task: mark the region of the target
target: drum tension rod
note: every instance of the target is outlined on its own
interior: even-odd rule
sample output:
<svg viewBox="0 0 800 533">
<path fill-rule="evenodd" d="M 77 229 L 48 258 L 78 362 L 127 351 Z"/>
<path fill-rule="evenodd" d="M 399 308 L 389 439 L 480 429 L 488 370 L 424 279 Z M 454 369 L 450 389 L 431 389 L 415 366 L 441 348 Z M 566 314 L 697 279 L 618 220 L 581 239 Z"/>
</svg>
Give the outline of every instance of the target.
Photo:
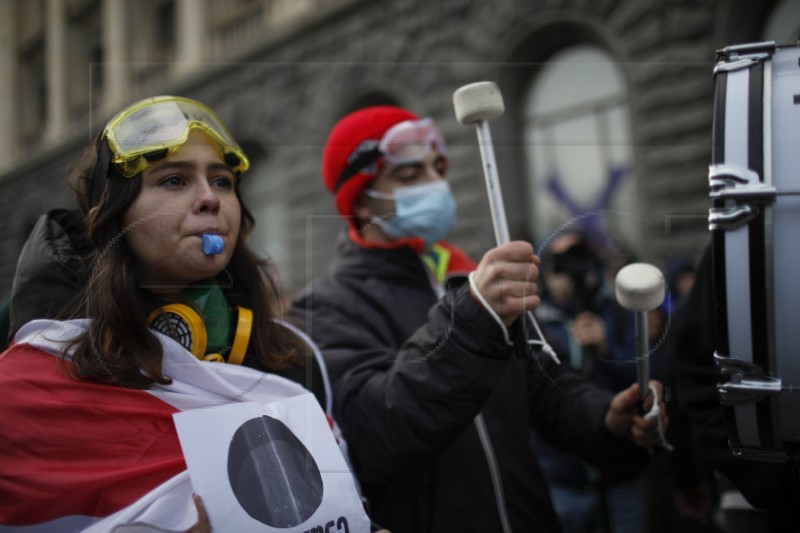
<svg viewBox="0 0 800 533">
<path fill-rule="evenodd" d="M 720 379 L 725 381 L 717 385 L 720 396 L 720 403 L 724 405 L 738 405 L 757 402 L 765 396 L 780 394 L 782 390 L 792 391 L 793 387 L 786 389 L 782 388 L 782 381 L 778 378 L 774 378 L 765 374 L 762 368 L 751 363 L 721 355 L 715 351 L 715 361 L 719 369 Z"/>
</svg>

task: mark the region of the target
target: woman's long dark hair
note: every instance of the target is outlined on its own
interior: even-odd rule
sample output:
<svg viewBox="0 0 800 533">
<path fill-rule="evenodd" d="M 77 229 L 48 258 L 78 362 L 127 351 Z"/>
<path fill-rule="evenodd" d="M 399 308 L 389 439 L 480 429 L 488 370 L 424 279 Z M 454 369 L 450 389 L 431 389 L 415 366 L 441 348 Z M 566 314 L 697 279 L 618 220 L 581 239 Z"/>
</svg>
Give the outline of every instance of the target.
<svg viewBox="0 0 800 533">
<path fill-rule="evenodd" d="M 86 220 L 87 237 L 95 249 L 91 259 L 91 276 L 70 317 L 91 319 L 86 331 L 71 343 L 74 352 L 69 372 L 78 379 L 103 382 L 131 388 L 146 388 L 155 383 L 170 384 L 170 378 L 162 373 L 163 350 L 160 342 L 148 327 L 147 317 L 153 309 L 176 300 L 141 287 L 142 272 L 124 234 L 130 229 L 122 226 L 122 217 L 141 191 L 141 174 L 131 178 L 123 178 L 111 164 L 98 204 L 92 207 L 92 186 L 99 149 L 103 140 L 98 138 L 82 152 L 68 176 Z M 229 304 L 247 307 L 253 311 L 253 329 L 248 351 L 267 369 L 278 370 L 288 367 L 300 353 L 300 342 L 294 334 L 274 321 L 280 300 L 280 292 L 269 270 L 269 261 L 258 258 L 243 242 L 254 225 L 254 219 L 242 200 L 238 180 L 235 189 L 241 208 L 241 223 L 235 249 L 227 268 L 218 276 Z"/>
</svg>

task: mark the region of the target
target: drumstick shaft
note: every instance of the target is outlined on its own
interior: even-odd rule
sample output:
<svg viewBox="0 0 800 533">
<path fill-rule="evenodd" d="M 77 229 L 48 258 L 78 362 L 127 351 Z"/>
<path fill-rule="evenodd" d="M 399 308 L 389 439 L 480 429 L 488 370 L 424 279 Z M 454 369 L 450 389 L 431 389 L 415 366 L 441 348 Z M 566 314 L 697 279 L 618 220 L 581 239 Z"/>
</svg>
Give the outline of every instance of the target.
<svg viewBox="0 0 800 533">
<path fill-rule="evenodd" d="M 509 242 L 510 238 L 499 179 L 498 176 L 491 135 L 487 120 L 480 120 L 476 125 L 479 143 L 479 148 L 483 165 L 493 224 L 497 244 L 501 245 Z"/>
<path fill-rule="evenodd" d="M 648 330 L 648 315 L 647 311 L 634 311 L 635 336 L 637 355 L 636 359 L 637 375 L 637 382 L 639 385 L 640 405 L 643 406 L 649 392 L 650 368 L 649 353 Z"/>
<path fill-rule="evenodd" d="M 502 193 L 498 176 L 491 135 L 487 120 L 483 119 L 475 123 L 479 144 L 479 148 L 481 156 L 495 235 L 498 247 L 511 241 L 506 218 Z M 532 312 L 528 311 L 527 316 L 535 328 L 543 349 L 556 364 L 561 364 L 555 352 L 546 341 L 538 325 Z M 527 321 L 524 330 L 525 338 L 528 339 L 527 326 Z"/>
</svg>

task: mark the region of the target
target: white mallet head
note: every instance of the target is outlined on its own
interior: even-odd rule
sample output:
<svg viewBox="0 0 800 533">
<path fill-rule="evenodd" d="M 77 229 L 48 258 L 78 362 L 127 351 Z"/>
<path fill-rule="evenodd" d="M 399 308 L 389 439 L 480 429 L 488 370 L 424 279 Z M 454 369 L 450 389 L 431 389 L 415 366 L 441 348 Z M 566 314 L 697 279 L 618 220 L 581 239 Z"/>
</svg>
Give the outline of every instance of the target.
<svg viewBox="0 0 800 533">
<path fill-rule="evenodd" d="M 616 297 L 621 306 L 629 310 L 638 311 L 649 311 L 658 307 L 663 302 L 665 295 L 665 281 L 662 272 L 654 266 L 646 263 L 634 263 L 625 266 L 617 273 L 615 285 Z"/>
<path fill-rule="evenodd" d="M 502 116 L 504 112 L 504 105 L 502 95 L 496 83 L 489 81 L 484 81 L 466 85 L 456 90 L 453 95 L 453 101 L 457 120 L 464 125 L 474 124 L 482 120 L 491 120 Z"/>
</svg>

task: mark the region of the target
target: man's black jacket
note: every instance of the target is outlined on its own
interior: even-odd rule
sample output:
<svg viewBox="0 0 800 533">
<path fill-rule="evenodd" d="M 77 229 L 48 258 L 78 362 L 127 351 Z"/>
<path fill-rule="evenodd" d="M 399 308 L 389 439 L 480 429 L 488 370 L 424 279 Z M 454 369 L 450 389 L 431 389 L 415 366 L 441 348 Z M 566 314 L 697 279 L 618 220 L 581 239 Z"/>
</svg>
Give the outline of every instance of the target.
<svg viewBox="0 0 800 533">
<path fill-rule="evenodd" d="M 366 249 L 346 238 L 342 240 L 329 274 L 314 281 L 292 306 L 291 312 L 324 352 L 334 390 L 334 414 L 347 439 L 353 466 L 371 505 L 373 519 L 394 533 L 502 532 L 502 519 L 516 532 L 560 531 L 545 482 L 529 443 L 529 425 L 534 424 L 547 438 L 595 463 L 639 457 L 642 451 L 604 432 L 603 419 L 612 396 L 546 359 L 520 359 L 504 341 L 500 328 L 472 297 L 464 280 L 450 280 L 450 289 L 442 299 L 438 299 L 423 262 L 412 249 Z"/>
</svg>

